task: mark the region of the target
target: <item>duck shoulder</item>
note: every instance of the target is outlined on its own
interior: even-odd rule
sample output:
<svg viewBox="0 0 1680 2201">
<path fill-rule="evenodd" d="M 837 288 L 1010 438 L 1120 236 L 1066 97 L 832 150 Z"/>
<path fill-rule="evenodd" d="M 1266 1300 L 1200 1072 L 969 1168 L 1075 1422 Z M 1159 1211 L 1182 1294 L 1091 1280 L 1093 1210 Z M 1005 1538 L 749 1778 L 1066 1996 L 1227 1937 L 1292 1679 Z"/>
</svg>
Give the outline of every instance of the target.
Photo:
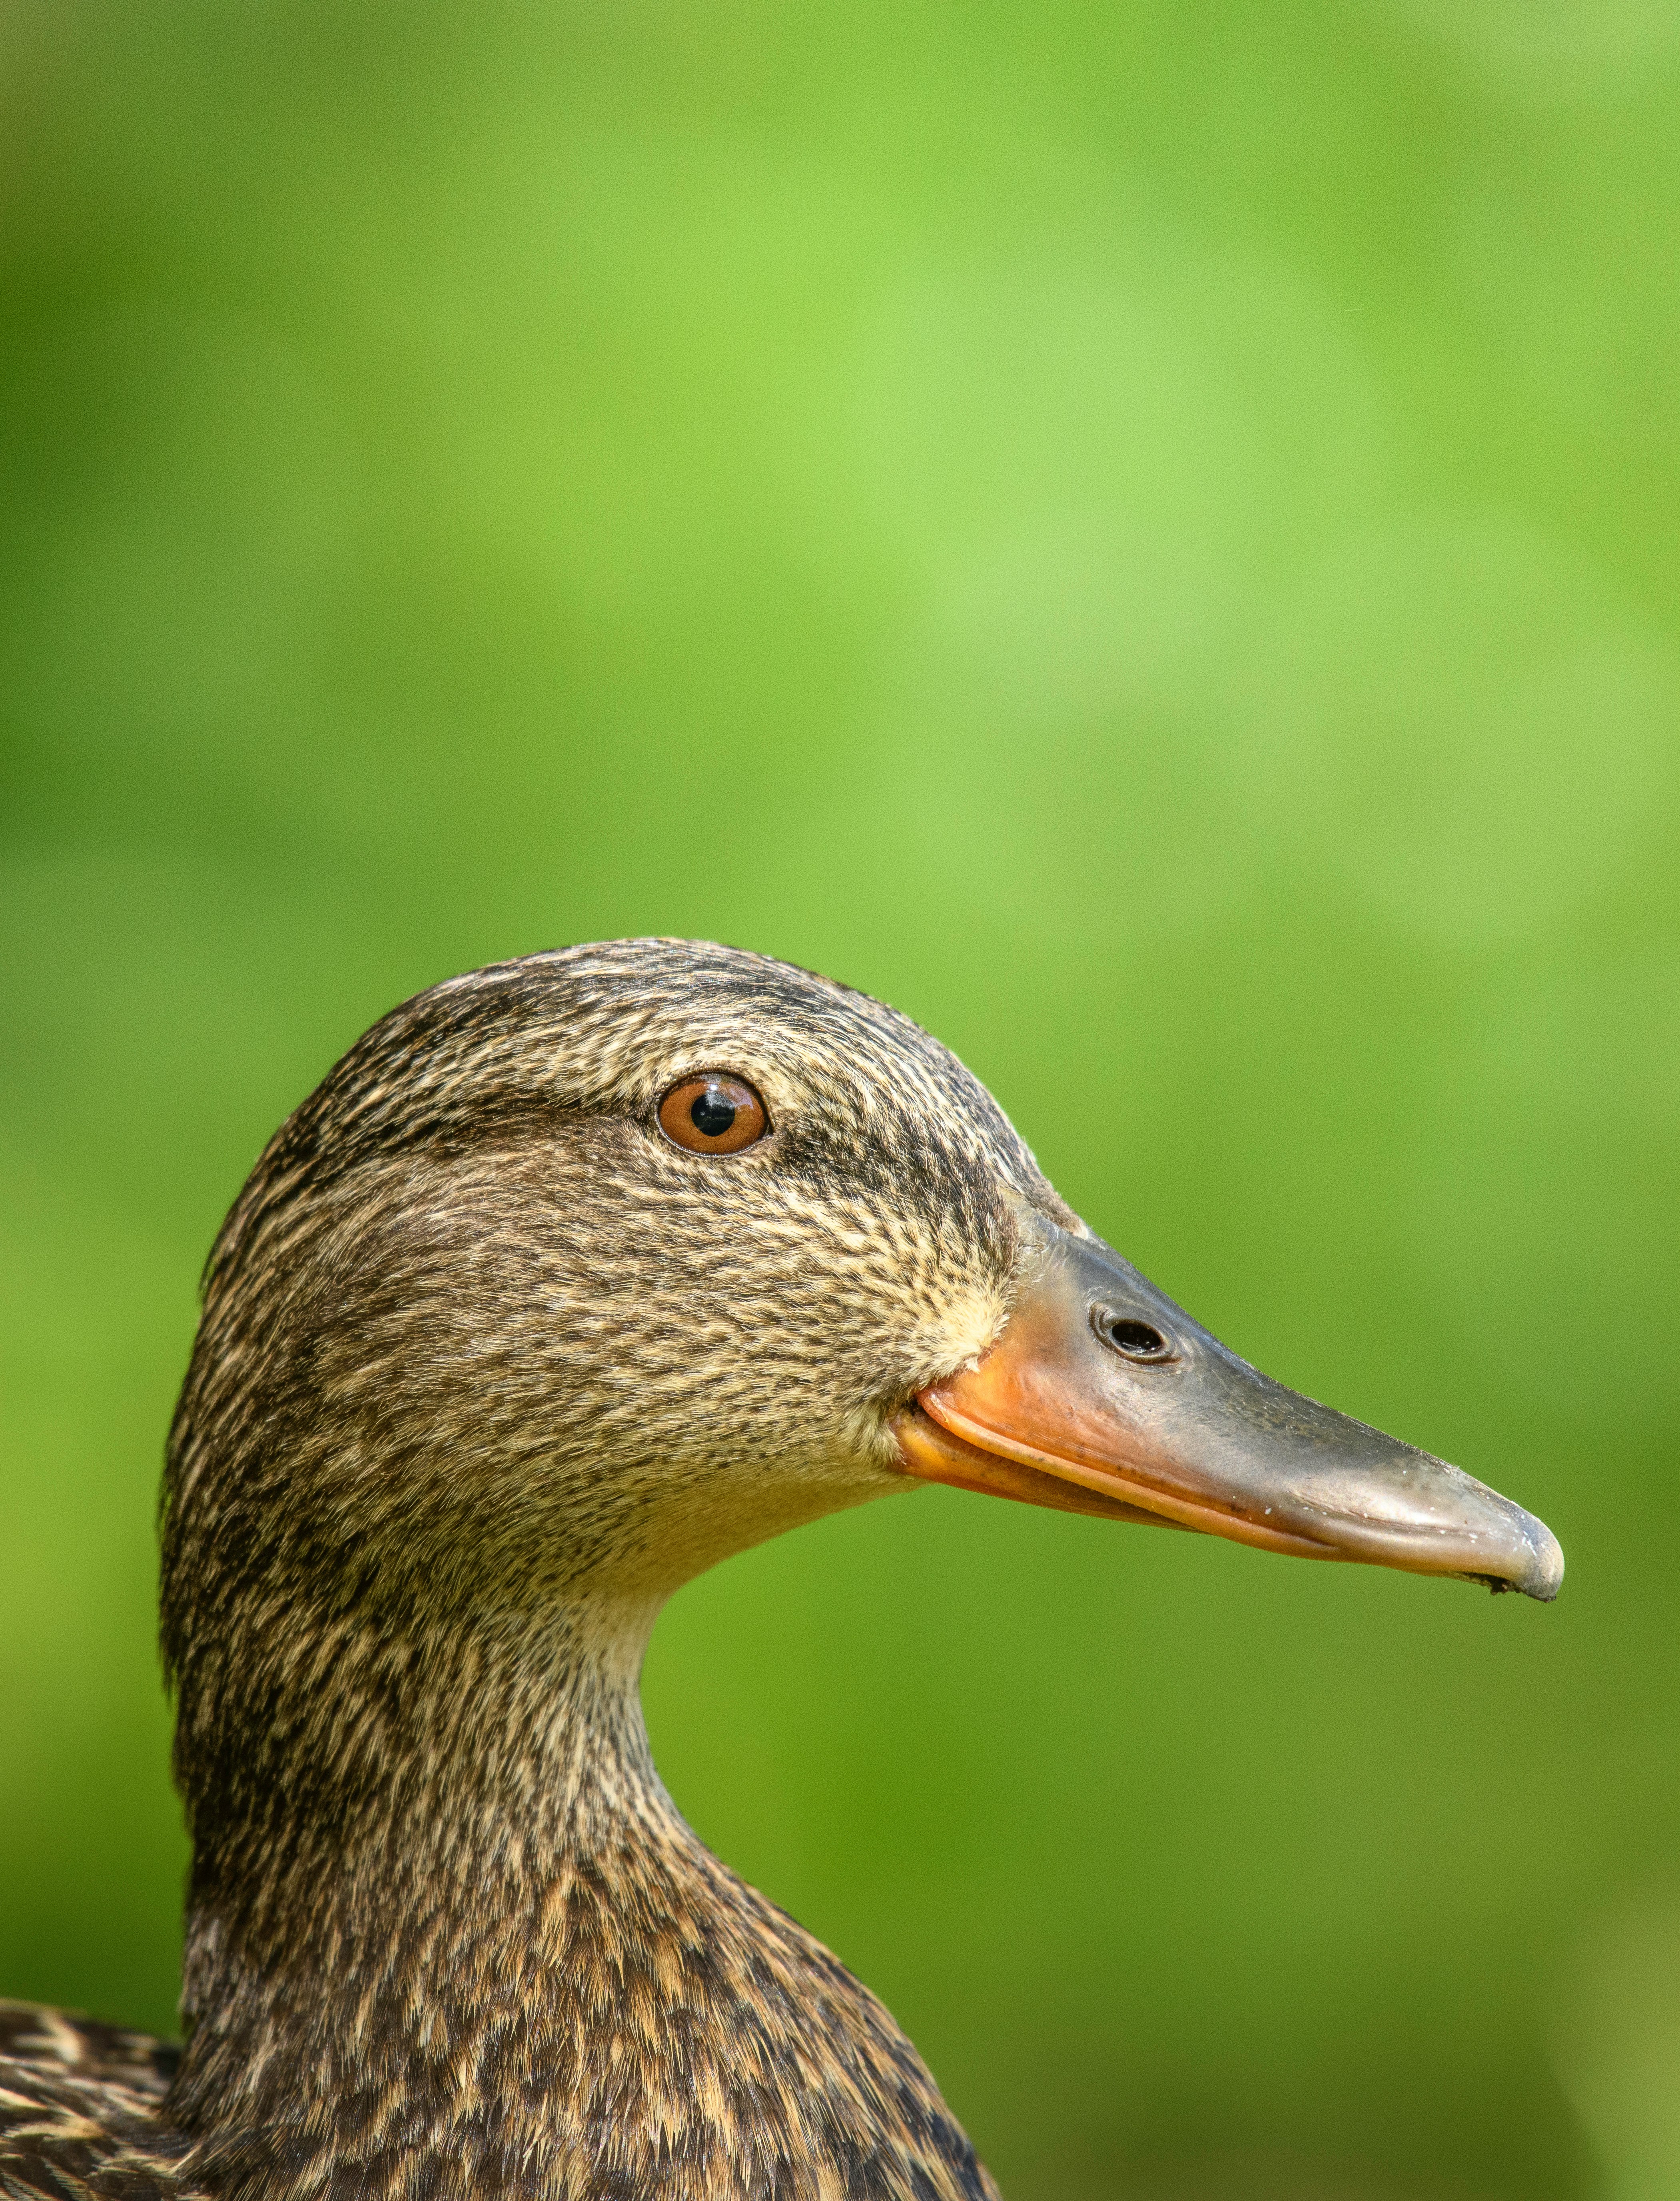
<svg viewBox="0 0 1680 2201">
<path fill-rule="evenodd" d="M 189 2191 L 175 2173 L 187 2144 L 159 2122 L 158 2113 L 179 2059 L 179 2049 L 156 2038 L 37 2004 L 0 2000 L 0 2198 L 15 2201 L 184 2201 Z"/>
</svg>

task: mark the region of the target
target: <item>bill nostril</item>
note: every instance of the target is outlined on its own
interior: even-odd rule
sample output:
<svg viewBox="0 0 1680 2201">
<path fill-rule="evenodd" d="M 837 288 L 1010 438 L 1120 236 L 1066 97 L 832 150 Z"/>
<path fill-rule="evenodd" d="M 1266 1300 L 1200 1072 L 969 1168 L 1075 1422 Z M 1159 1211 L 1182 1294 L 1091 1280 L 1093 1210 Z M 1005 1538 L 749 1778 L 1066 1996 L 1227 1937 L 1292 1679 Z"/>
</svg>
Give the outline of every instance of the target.
<svg viewBox="0 0 1680 2201">
<path fill-rule="evenodd" d="M 1094 1326 L 1103 1341 L 1128 1359 L 1145 1362 L 1158 1362 L 1171 1359 L 1174 1353 L 1169 1341 L 1156 1326 L 1138 1318 L 1118 1316 L 1100 1308 L 1095 1312 Z"/>
</svg>

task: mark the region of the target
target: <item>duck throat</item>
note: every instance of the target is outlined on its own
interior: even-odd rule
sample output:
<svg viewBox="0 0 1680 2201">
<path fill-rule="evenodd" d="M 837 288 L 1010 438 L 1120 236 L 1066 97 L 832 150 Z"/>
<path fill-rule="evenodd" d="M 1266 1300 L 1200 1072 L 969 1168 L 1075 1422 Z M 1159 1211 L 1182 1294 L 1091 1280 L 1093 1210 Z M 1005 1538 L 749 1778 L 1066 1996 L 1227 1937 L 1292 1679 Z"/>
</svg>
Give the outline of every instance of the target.
<svg viewBox="0 0 1680 2201">
<path fill-rule="evenodd" d="M 710 1856 L 676 1813 L 653 1769 L 636 1682 L 653 1608 L 602 1605 L 428 1630 L 327 1629 L 219 1758 L 184 1693 L 181 1764 L 195 1829 L 184 2003 L 190 2039 L 168 2111 L 192 2143 L 186 2182 L 230 2201 L 461 2201 L 493 2193 L 590 2201 L 819 2201 L 912 2193 L 978 2201 L 993 2190 L 913 2049 L 881 2006 L 826 1951 Z"/>
</svg>

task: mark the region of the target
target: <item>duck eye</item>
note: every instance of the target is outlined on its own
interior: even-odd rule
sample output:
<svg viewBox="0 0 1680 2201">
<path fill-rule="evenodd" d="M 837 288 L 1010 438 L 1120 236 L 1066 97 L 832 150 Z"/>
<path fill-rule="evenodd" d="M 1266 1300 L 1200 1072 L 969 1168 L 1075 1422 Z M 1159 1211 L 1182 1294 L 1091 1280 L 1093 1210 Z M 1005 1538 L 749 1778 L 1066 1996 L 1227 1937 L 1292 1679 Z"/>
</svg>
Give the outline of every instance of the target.
<svg viewBox="0 0 1680 2201">
<path fill-rule="evenodd" d="M 1173 1358 L 1171 1344 L 1159 1329 L 1143 1320 L 1098 1312 L 1095 1325 L 1101 1338 L 1129 1359 L 1149 1362 L 1161 1361 Z"/>
<path fill-rule="evenodd" d="M 759 1095 L 744 1081 L 723 1074 L 712 1073 L 684 1080 L 667 1092 L 659 1106 L 658 1118 L 662 1131 L 674 1143 L 694 1153 L 733 1153 L 757 1142 L 769 1130 L 767 1113 Z"/>
</svg>

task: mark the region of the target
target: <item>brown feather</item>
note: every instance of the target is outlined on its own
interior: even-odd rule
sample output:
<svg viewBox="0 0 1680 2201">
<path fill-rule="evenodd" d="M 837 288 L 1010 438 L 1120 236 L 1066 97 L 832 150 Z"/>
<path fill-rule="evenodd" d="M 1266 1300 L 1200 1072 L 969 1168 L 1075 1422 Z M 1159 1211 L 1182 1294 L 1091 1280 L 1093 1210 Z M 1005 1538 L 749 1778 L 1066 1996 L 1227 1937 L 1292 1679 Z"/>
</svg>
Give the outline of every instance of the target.
<svg viewBox="0 0 1680 2201">
<path fill-rule="evenodd" d="M 917 2056 L 878 2002 L 800 1928 L 711 1858 L 676 1813 L 652 1766 L 637 1692 L 643 1646 L 664 1599 L 717 1558 L 820 1514 L 904 1488 L 885 1422 L 906 1397 L 985 1348 L 1007 1317 L 1021 1206 L 1079 1229 L 988 1095 L 943 1048 L 878 1002 L 782 964 L 705 944 L 643 940 L 533 957 L 450 981 L 394 1011 L 358 1043 L 268 1145 L 211 1253 L 202 1324 L 172 1434 L 165 1491 L 163 1640 L 179 1702 L 175 1764 L 193 1835 L 181 2063 L 161 2102 L 162 2051 L 142 2043 L 133 2070 L 64 2071 L 25 2055 L 29 2104 L 54 2087 L 97 2137 L 57 2140 L 10 2194 L 193 2192 L 255 2201 L 508 2194 L 669 2201 L 971 2201 L 995 2192 Z M 705 1070 L 744 1077 L 765 1099 L 771 1136 L 728 1159 L 676 1149 L 656 1127 L 659 1095 Z"/>
</svg>

